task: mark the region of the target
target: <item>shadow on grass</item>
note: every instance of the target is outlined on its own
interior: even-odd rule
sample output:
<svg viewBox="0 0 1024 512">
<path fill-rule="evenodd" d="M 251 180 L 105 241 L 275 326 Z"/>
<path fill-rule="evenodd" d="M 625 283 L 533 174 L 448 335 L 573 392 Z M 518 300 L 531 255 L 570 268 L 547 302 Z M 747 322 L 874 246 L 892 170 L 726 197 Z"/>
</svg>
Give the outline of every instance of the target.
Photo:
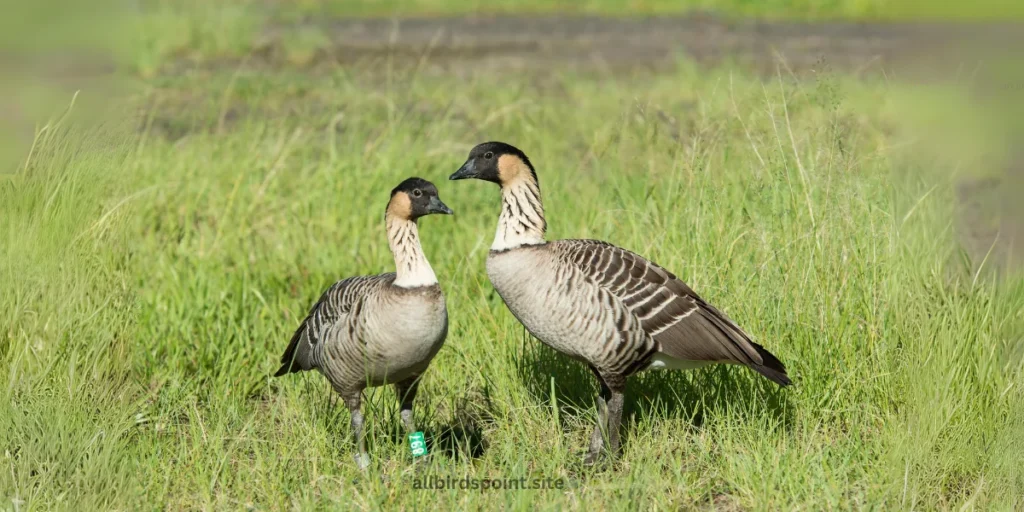
<svg viewBox="0 0 1024 512">
<path fill-rule="evenodd" d="M 418 430 L 423 432 L 429 453 L 435 456 L 442 456 L 455 461 L 469 460 L 482 457 L 488 446 L 482 432 L 483 426 L 493 418 L 491 402 L 486 392 L 472 391 L 453 399 L 450 404 L 443 404 L 440 410 L 435 409 L 435 401 L 423 401 L 416 413 L 418 420 Z M 397 419 L 398 412 L 389 410 L 389 417 L 395 417 L 396 421 L 390 423 L 389 436 L 392 443 L 404 445 L 408 443 L 406 433 Z"/>
<path fill-rule="evenodd" d="M 423 394 L 417 398 L 414 412 L 417 422 L 417 430 L 423 433 L 431 456 L 441 456 L 456 461 L 481 458 L 489 447 L 483 435 L 483 426 L 493 419 L 492 405 L 486 390 L 459 396 L 440 410 L 435 409 L 436 400 L 430 400 Z M 405 457 L 409 457 L 408 438 L 400 419 L 399 402 L 392 389 L 382 387 L 364 391 L 362 407 L 366 429 L 367 450 L 372 458 L 389 457 L 395 447 Z M 339 460 L 350 460 L 356 449 L 351 427 L 351 416 L 340 397 L 327 386 L 317 386 L 313 379 L 305 379 L 305 389 L 314 419 L 324 431 L 331 433 L 331 444 Z"/>
<path fill-rule="evenodd" d="M 648 419 L 680 418 L 688 421 L 696 428 L 701 428 L 709 415 L 728 410 L 739 410 L 750 417 L 767 415 L 784 428 L 788 428 L 794 415 L 787 391 L 750 370 L 734 365 L 723 364 L 692 371 L 658 371 L 646 372 L 630 377 L 627 383 L 623 425 L 624 433 L 628 432 L 630 423 Z M 599 389 L 596 378 L 587 366 L 555 351 L 534 339 L 526 339 L 515 358 L 517 374 L 532 397 L 540 403 L 550 403 L 552 395 L 552 377 L 563 428 L 570 417 L 583 423 L 593 422 L 596 417 L 594 402 Z"/>
<path fill-rule="evenodd" d="M 467 424 L 457 423 L 445 425 L 425 432 L 429 452 L 438 455 L 442 455 L 455 461 L 474 459 L 482 457 L 488 447 L 478 424 Z"/>
<path fill-rule="evenodd" d="M 457 461 L 482 457 L 488 446 L 481 429 L 492 417 L 490 400 L 484 392 L 482 400 L 477 392 L 454 398 L 453 404 L 445 408 L 452 411 L 451 415 L 434 409 L 435 402 L 423 396 L 417 398 L 415 413 L 418 431 L 423 432 L 429 453 L 435 456 L 439 455 Z M 401 451 L 408 454 L 408 437 L 400 420 L 399 403 L 391 389 L 376 388 L 363 394 L 362 410 L 365 417 L 367 450 L 372 457 L 385 456 L 389 448 L 383 448 L 386 443 L 401 447 Z M 340 397 L 328 388 L 307 386 L 307 391 L 317 421 L 324 430 L 332 433 L 335 447 L 339 458 L 349 458 L 356 451 L 350 423 L 351 416 Z"/>
</svg>

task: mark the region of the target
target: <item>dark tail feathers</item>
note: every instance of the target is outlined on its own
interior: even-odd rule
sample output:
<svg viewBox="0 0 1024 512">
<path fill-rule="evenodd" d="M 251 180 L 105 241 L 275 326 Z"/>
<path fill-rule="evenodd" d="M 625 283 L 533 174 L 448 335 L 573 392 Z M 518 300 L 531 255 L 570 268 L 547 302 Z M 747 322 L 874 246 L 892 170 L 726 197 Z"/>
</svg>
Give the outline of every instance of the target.
<svg viewBox="0 0 1024 512">
<path fill-rule="evenodd" d="M 287 374 L 311 369 L 308 356 L 309 343 L 305 335 L 306 326 L 302 325 L 294 334 L 281 359 L 282 365 L 273 376 L 279 377 Z"/>
<path fill-rule="evenodd" d="M 791 384 L 791 380 L 786 373 L 785 365 L 775 356 L 756 343 L 751 342 L 751 344 L 756 350 L 763 360 L 763 364 L 759 365 L 750 365 L 754 370 L 781 386 L 786 386 Z"/>
</svg>

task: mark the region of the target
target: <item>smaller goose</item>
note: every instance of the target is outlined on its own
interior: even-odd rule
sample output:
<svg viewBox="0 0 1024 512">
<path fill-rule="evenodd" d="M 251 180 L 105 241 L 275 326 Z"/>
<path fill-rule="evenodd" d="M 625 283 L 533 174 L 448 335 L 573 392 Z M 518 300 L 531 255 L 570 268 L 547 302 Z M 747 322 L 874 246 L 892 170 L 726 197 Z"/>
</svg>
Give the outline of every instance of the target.
<svg viewBox="0 0 1024 512">
<path fill-rule="evenodd" d="M 714 363 L 743 364 L 782 386 L 790 384 L 784 365 L 773 355 L 759 345 L 723 313 L 705 301 L 673 273 L 632 252 L 597 240 L 545 240 L 546 223 L 536 171 L 524 152 L 503 142 L 486 142 L 472 149 L 466 162 L 449 179 L 454 180 L 474 178 L 497 183 L 501 190 L 502 205 L 495 237 L 486 261 L 488 277 L 511 312 L 533 336 L 555 349 L 587 364 L 600 383 L 601 392 L 598 398 L 598 424 L 591 437 L 586 464 L 598 462 L 607 437 L 608 450 L 614 458 L 618 453 L 620 424 L 627 378 L 641 371 L 655 369 L 691 369 Z"/>
<path fill-rule="evenodd" d="M 356 460 L 361 470 L 369 466 L 364 436 L 361 396 L 364 388 L 393 384 L 401 403 L 401 418 L 407 432 L 415 431 L 412 407 L 417 391 L 418 379 L 442 346 L 448 330 L 448 319 L 445 301 L 435 275 L 422 250 L 418 234 L 417 219 L 425 215 L 454 213 L 439 198 L 436 186 L 425 180 L 413 177 L 405 180 L 392 191 L 385 215 L 386 229 L 390 248 L 395 260 L 396 272 L 367 276 L 350 277 L 334 284 L 323 294 L 293 335 L 281 360 L 282 365 L 274 376 L 314 369 L 322 373 L 345 402 L 351 414 L 351 424 L 358 450 Z"/>
</svg>

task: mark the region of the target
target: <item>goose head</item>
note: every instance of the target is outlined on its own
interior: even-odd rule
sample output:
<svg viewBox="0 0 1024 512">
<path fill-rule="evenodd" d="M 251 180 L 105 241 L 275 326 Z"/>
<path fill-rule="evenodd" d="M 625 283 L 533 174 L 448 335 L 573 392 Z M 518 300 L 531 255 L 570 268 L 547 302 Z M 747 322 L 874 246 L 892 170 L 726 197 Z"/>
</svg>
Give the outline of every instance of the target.
<svg viewBox="0 0 1024 512">
<path fill-rule="evenodd" d="M 454 213 L 451 209 L 440 200 L 436 186 L 429 181 L 416 177 L 409 177 L 392 190 L 386 213 L 390 216 L 405 220 L 415 220 L 420 217 L 432 214 L 443 214 L 450 215 Z"/>
<path fill-rule="evenodd" d="M 519 149 L 507 143 L 493 141 L 479 144 L 472 149 L 466 162 L 454 173 L 448 179 L 457 180 L 474 178 L 498 184 L 503 187 L 511 185 L 525 179 L 529 179 L 536 183 L 537 179 L 535 171 L 527 156 Z"/>
</svg>

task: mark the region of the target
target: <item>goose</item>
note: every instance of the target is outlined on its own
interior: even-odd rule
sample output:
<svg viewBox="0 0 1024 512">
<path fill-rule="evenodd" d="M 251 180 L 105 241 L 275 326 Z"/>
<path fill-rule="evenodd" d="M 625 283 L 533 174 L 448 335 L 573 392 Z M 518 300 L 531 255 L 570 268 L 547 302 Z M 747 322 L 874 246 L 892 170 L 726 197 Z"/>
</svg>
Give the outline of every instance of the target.
<svg viewBox="0 0 1024 512">
<path fill-rule="evenodd" d="M 692 369 L 715 363 L 743 364 L 783 387 L 791 383 L 782 362 L 750 338 L 737 324 L 701 297 L 673 273 L 635 253 L 603 241 L 578 239 L 545 241 L 546 220 L 536 171 L 527 156 L 519 149 L 506 143 L 494 141 L 475 145 L 465 163 L 448 179 L 457 180 L 473 178 L 499 184 L 502 204 L 495 236 L 486 260 L 486 270 L 491 283 L 515 318 L 537 339 L 556 350 L 586 364 L 599 381 L 600 393 L 597 398 L 598 422 L 592 434 L 584 463 L 592 466 L 607 456 L 614 460 L 619 454 L 619 432 L 627 378 L 644 370 L 667 369 Z"/>
<path fill-rule="evenodd" d="M 401 404 L 400 419 L 408 433 L 414 432 L 413 403 L 417 393 L 419 378 L 443 344 L 448 331 L 448 315 L 442 291 L 419 242 L 417 219 L 428 214 L 454 214 L 440 199 L 435 184 L 412 176 L 392 190 L 385 214 L 386 233 L 397 271 L 376 275 L 350 277 L 334 284 L 325 291 L 295 332 L 281 359 L 282 364 L 275 376 L 314 369 L 325 376 L 333 388 L 343 399 L 351 415 L 351 426 L 358 451 L 354 456 L 360 469 L 366 469 L 369 463 L 364 436 L 363 416 L 360 409 L 362 392 L 365 388 L 393 384 Z"/>
</svg>

